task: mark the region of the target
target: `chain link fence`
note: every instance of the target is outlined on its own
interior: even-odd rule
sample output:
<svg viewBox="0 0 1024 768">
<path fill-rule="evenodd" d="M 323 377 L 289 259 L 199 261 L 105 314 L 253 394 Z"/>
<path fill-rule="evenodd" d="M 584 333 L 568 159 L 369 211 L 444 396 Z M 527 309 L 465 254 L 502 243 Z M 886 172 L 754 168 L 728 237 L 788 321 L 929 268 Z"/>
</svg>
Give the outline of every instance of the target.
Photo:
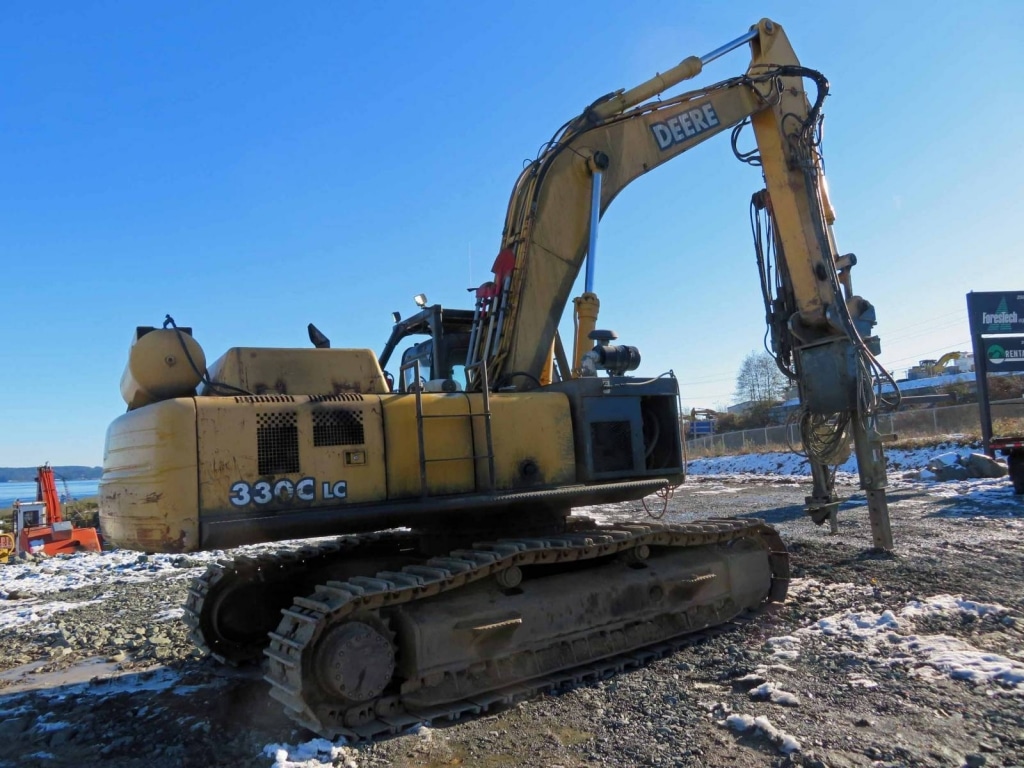
<svg viewBox="0 0 1024 768">
<path fill-rule="evenodd" d="M 953 434 L 964 434 L 980 437 L 981 430 L 978 404 L 966 404 L 940 408 L 903 411 L 878 415 L 877 430 L 883 434 L 896 434 L 899 439 L 919 438 Z M 686 441 L 687 458 L 692 458 L 774 450 L 802 449 L 799 426 L 795 421 L 787 425 L 758 428 L 701 437 Z M 1006 423 L 1019 431 L 1024 425 L 1020 423 L 1024 414 L 1024 400 L 993 402 L 991 406 L 995 434 L 1000 434 L 999 424 Z"/>
</svg>

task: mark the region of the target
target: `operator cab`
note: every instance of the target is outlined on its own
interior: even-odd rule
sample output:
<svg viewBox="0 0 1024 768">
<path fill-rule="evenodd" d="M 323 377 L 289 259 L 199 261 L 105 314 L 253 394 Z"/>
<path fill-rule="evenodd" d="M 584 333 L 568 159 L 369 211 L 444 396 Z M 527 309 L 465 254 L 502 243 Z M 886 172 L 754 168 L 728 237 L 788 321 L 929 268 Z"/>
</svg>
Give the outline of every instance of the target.
<svg viewBox="0 0 1024 768">
<path fill-rule="evenodd" d="M 404 321 L 395 313 L 396 320 L 392 333 L 379 358 L 381 368 L 385 368 L 398 345 L 406 338 L 412 336 L 429 337 L 406 348 L 402 353 L 400 367 L 392 389 L 402 393 L 413 391 L 416 385 L 416 362 L 419 364 L 420 385 L 429 391 L 447 392 L 464 390 L 466 385 L 465 368 L 474 313 L 470 310 L 446 309 L 437 304 L 422 309 Z"/>
<path fill-rule="evenodd" d="M 33 527 L 46 525 L 48 519 L 46 506 L 45 502 L 21 502 L 13 507 L 14 525 L 15 530 L 19 532 L 22 528 L 29 527 Z"/>
</svg>

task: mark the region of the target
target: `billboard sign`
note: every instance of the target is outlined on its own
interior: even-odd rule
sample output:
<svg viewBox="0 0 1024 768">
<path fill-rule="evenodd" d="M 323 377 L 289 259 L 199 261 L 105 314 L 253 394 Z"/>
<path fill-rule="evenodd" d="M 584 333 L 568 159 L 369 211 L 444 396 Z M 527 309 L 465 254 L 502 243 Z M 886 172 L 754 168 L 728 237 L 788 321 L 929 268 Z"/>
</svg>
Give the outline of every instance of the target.
<svg viewBox="0 0 1024 768">
<path fill-rule="evenodd" d="M 1003 292 L 972 292 L 967 294 L 967 301 L 970 326 L 974 334 L 1024 334 L 1024 291 L 1007 291 Z"/>
<path fill-rule="evenodd" d="M 984 451 L 990 456 L 994 456 L 991 444 L 993 436 L 988 381 L 987 373 L 1024 373 L 1024 291 L 1002 291 L 998 292 L 971 292 L 967 294 L 968 315 L 976 366 L 978 399 Z"/>
</svg>

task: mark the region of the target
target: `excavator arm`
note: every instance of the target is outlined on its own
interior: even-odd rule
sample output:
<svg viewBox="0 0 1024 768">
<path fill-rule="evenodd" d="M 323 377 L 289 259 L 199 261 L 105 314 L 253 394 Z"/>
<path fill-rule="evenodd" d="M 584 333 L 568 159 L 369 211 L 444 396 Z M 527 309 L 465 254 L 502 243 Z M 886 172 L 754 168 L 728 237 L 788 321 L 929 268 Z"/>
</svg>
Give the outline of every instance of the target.
<svg viewBox="0 0 1024 768">
<path fill-rule="evenodd" d="M 873 306 L 853 292 L 850 271 L 857 258 L 839 255 L 832 229 L 834 217 L 818 151 L 821 109 L 829 84 L 819 72 L 801 66 L 781 26 L 764 18 L 745 35 L 703 57 L 689 57 L 672 69 L 632 89 L 608 94 L 564 126 L 517 179 L 507 213 L 493 287 L 491 331 L 474 335 L 468 362 L 485 364 L 491 386 L 524 388 L 546 382 L 559 322 L 582 266 L 587 263 L 586 297 L 592 298 L 596 229 L 601 214 L 624 187 L 647 172 L 731 128 L 737 157 L 761 168 L 766 187 L 752 200 L 752 214 L 767 230 L 755 241 L 773 350 L 780 368 L 799 385 L 801 430 L 815 485 L 807 507 L 816 522 L 835 521 L 838 499 L 829 465 L 839 464 L 853 434 L 863 487 L 867 491 L 876 546 L 891 548 L 881 439 L 874 428 L 874 415 L 881 403 L 876 384 L 889 376 L 877 361 Z M 652 97 L 701 72 L 704 64 L 748 42 L 752 61 L 743 75 L 663 100 Z M 758 150 L 744 154 L 736 148 L 736 135 L 750 121 Z"/>
</svg>

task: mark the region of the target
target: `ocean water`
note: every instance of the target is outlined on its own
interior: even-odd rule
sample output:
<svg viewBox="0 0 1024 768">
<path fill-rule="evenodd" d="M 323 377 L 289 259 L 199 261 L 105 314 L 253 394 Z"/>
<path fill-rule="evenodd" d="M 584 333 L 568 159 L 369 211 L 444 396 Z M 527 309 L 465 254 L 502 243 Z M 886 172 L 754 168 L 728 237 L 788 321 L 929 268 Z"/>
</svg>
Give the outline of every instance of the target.
<svg viewBox="0 0 1024 768">
<path fill-rule="evenodd" d="M 8 509 L 17 498 L 23 501 L 36 501 L 36 482 L 16 482 L 0 483 L 0 509 Z M 76 480 L 67 482 L 67 490 L 73 499 L 80 499 L 98 496 L 98 480 Z M 57 490 L 62 502 L 66 503 L 64 483 L 57 480 Z"/>
</svg>

